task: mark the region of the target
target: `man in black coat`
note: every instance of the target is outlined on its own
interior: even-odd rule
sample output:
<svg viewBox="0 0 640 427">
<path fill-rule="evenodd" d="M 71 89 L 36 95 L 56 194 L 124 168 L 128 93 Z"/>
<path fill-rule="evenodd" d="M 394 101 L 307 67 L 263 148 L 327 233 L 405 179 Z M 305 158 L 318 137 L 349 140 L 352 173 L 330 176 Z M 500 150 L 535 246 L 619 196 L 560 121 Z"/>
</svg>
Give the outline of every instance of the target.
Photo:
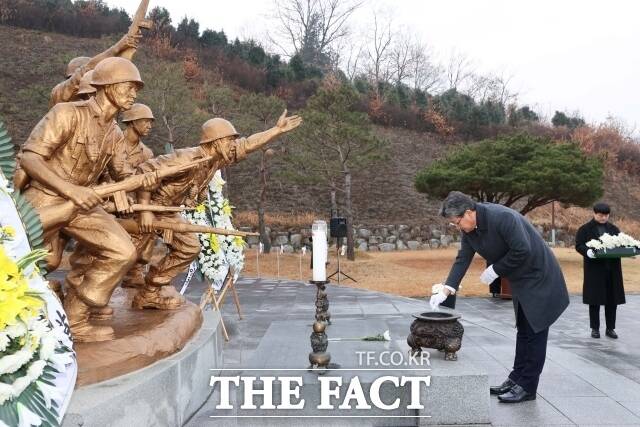
<svg viewBox="0 0 640 427">
<path fill-rule="evenodd" d="M 468 196 L 459 192 L 451 192 L 444 201 L 441 210 L 441 215 L 451 220 L 453 225 L 462 231 L 461 247 L 441 293 L 431 296 L 431 304 L 434 309 L 452 293 L 456 292 L 476 252 L 484 258 L 489 265 L 479 279 L 488 285 L 499 277 L 506 277 L 511 284 L 514 309 L 516 314 L 517 338 L 513 369 L 505 383 L 490 389 L 491 394 L 498 394 L 500 402 L 513 403 L 535 399 L 539 378 L 544 365 L 549 327 L 554 323 L 569 304 L 569 296 L 561 269 L 554 255 L 536 229 L 517 211 L 500 205 L 489 203 L 476 203 Z"/>
<path fill-rule="evenodd" d="M 598 203 L 593 206 L 594 214 L 593 219 L 580 227 L 576 235 L 575 248 L 584 258 L 583 303 L 589 305 L 589 311 L 591 334 L 592 338 L 600 338 L 600 306 L 605 305 L 606 335 L 611 338 L 618 338 L 615 328 L 617 305 L 626 303 L 625 297 L 621 264 L 621 259 L 595 259 L 594 251 L 586 246 L 586 243 L 593 239 L 597 239 L 604 234 L 616 235 L 621 232 L 615 225 L 609 222 L 610 208 L 606 203 Z"/>
</svg>

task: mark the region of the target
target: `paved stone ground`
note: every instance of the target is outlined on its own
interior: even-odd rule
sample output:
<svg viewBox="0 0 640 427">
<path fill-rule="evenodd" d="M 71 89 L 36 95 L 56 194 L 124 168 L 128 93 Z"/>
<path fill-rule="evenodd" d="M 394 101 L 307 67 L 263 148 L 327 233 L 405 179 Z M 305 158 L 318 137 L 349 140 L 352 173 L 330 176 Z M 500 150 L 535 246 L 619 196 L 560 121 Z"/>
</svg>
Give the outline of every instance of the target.
<svg viewBox="0 0 640 427">
<path fill-rule="evenodd" d="M 627 304 L 619 307 L 617 331 L 621 339 L 615 340 L 604 337 L 598 340 L 590 338 L 587 307 L 581 303 L 581 297 L 574 296 L 568 309 L 551 328 L 547 361 L 541 378 L 537 400 L 513 405 L 500 404 L 495 397 L 491 397 L 491 420 L 493 426 L 600 425 L 640 425 L 640 295 L 628 295 Z M 244 369 L 272 321 L 309 319 L 310 326 L 315 312 L 315 287 L 298 282 L 254 279 L 242 279 L 237 285 L 245 319 L 239 320 L 231 299 L 227 300 L 223 309 L 224 318 L 231 339 L 224 349 L 224 368 Z M 515 342 L 514 316 L 511 301 L 489 298 L 460 298 L 456 308 L 463 316 L 465 331 L 462 349 L 458 356 L 472 359 L 489 373 L 491 384 L 501 383 L 506 377 L 512 364 Z M 410 315 L 427 307 L 426 301 L 331 285 L 328 287 L 332 319 L 384 319 L 389 326 L 394 340 L 405 340 L 412 319 Z M 209 418 L 215 403 L 211 400 L 189 421 L 187 427 L 223 425 L 220 421 Z M 189 299 L 198 300 L 202 290 L 199 284 L 193 284 L 188 293 Z"/>
</svg>

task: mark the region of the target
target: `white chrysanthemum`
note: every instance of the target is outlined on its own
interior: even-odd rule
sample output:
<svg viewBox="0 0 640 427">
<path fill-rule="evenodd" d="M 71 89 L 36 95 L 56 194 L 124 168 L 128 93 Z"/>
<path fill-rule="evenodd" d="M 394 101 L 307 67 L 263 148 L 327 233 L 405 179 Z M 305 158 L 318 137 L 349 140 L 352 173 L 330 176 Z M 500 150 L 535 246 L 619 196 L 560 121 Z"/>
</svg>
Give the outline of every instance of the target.
<svg viewBox="0 0 640 427">
<path fill-rule="evenodd" d="M 3 356 L 0 360 L 0 375 L 5 374 L 16 372 L 18 370 L 28 362 L 33 356 L 33 351 L 26 344 L 23 348 L 10 355 Z"/>
</svg>

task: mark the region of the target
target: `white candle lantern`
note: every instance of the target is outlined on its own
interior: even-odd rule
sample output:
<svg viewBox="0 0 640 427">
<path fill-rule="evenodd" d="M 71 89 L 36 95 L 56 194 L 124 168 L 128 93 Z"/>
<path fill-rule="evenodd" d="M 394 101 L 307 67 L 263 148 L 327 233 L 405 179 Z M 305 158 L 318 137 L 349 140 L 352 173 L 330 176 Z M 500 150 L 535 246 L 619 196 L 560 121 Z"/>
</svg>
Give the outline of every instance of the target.
<svg viewBox="0 0 640 427">
<path fill-rule="evenodd" d="M 327 225 L 325 221 L 319 220 L 315 220 L 312 226 L 312 244 L 313 268 L 312 279 L 316 282 L 322 282 L 326 281 L 326 264 L 328 257 L 327 230 Z"/>
</svg>

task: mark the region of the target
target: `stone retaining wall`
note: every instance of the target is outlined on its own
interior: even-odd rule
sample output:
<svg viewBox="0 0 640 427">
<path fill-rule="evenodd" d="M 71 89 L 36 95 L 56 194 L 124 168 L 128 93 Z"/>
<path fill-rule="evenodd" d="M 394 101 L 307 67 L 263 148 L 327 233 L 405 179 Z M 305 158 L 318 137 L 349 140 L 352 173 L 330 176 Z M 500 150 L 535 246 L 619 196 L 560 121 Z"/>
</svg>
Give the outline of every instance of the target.
<svg viewBox="0 0 640 427">
<path fill-rule="evenodd" d="M 460 234 L 456 229 L 430 225 L 412 226 L 400 224 L 392 224 L 390 225 L 368 226 L 358 225 L 354 226 L 354 236 L 357 250 L 366 251 L 425 250 L 452 247 L 459 247 Z M 303 246 L 310 245 L 311 228 L 280 230 L 273 230 L 267 227 L 273 247 L 282 247 L 285 253 L 291 253 L 297 251 Z M 572 246 L 574 237 L 563 230 L 556 230 L 556 247 Z M 255 236 L 250 236 L 246 239 L 250 247 L 254 247 L 259 243 L 259 238 Z M 549 243 L 551 239 L 550 232 L 538 226 L 538 230 Z M 239 227 L 243 231 L 257 231 L 248 227 Z M 335 239 L 331 239 L 330 244 L 335 244 Z"/>
</svg>

